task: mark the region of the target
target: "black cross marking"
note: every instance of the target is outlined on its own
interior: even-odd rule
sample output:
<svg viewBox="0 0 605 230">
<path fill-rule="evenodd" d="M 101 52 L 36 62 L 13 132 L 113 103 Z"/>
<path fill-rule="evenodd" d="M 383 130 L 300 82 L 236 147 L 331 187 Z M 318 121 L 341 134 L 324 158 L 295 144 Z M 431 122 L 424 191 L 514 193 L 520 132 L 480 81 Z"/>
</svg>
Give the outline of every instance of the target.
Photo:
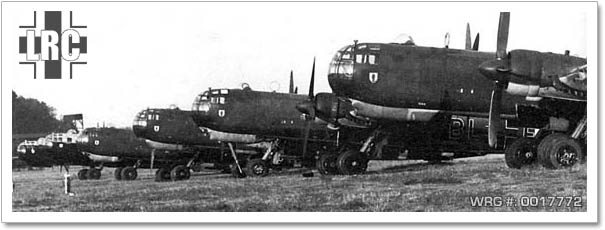
<svg viewBox="0 0 605 230">
<path fill-rule="evenodd" d="M 62 71 L 61 65 L 62 61 L 61 50 L 61 38 L 60 37 L 57 45 L 59 54 L 58 53 L 59 60 L 45 60 L 45 79 L 61 79 Z M 60 36 L 62 32 L 61 15 L 61 11 L 45 11 L 45 26 L 44 30 L 54 30 Z M 80 43 L 72 43 L 70 37 L 69 50 L 73 48 L 79 48 L 81 54 L 87 53 L 87 36 L 80 36 Z M 27 37 L 23 36 L 19 38 L 19 53 L 27 53 Z M 34 39 L 34 54 L 41 54 L 41 37 L 37 36 Z M 70 28 L 88 28 L 85 26 L 73 26 L 72 22 L 73 16 L 72 12 L 70 11 Z M 36 62 L 27 61 L 29 62 L 19 62 L 19 64 L 34 64 L 34 79 L 36 79 Z M 86 64 L 86 62 L 70 62 L 70 79 L 72 79 L 72 75 L 71 71 L 74 64 Z M 19 28 L 36 28 L 36 12 L 34 12 L 34 26 L 19 26 Z"/>
</svg>

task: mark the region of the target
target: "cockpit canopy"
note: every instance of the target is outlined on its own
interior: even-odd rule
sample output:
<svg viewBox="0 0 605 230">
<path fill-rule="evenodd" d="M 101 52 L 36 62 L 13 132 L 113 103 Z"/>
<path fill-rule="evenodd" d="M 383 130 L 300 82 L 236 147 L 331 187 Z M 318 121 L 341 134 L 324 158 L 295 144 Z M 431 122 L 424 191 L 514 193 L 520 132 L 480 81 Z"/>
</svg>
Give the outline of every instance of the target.
<svg viewBox="0 0 605 230">
<path fill-rule="evenodd" d="M 351 80 L 354 72 L 354 64 L 363 65 L 378 65 L 379 61 L 379 57 L 381 46 L 377 43 L 362 43 L 358 44 L 346 46 L 337 51 L 331 62 L 329 68 L 328 75 L 336 78 Z"/>
<path fill-rule="evenodd" d="M 229 90 L 227 89 L 211 89 L 207 91 L 205 91 L 196 97 L 193 103 L 192 107 L 192 111 L 204 112 L 208 112 L 211 104 L 225 104 L 226 100 L 225 96 L 229 94 Z"/>
<path fill-rule="evenodd" d="M 147 109 L 145 110 L 143 110 L 136 115 L 134 119 L 133 124 L 135 126 L 147 126 L 147 120 L 153 120 L 153 118 L 156 118 L 149 112 L 153 110 Z M 158 117 L 159 120 L 159 115 L 157 115 Z"/>
<path fill-rule="evenodd" d="M 353 71 L 353 57 L 354 53 L 352 44 L 344 47 L 337 51 L 332 60 L 329 67 L 328 74 L 336 74 L 343 77 L 348 78 L 352 77 Z"/>
</svg>

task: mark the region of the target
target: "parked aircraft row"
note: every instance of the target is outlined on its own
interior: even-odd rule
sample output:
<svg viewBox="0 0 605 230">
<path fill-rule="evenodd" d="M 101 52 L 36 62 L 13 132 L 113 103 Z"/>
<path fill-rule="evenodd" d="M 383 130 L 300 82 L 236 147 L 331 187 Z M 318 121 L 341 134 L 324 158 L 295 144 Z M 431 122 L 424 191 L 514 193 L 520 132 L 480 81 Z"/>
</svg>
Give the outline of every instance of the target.
<svg viewBox="0 0 605 230">
<path fill-rule="evenodd" d="M 267 175 L 269 171 L 290 167 L 316 168 L 322 174 L 359 174 L 365 172 L 369 160 L 390 160 L 415 159 L 433 162 L 504 151 L 507 167 L 517 168 L 536 163 L 554 169 L 573 166 L 586 158 L 586 59 L 563 54 L 545 53 L 527 50 L 506 51 L 510 13 L 505 12 L 500 15 L 496 53 L 478 51 L 479 34 L 472 45 L 468 26 L 465 50 L 416 46 L 412 39 L 399 43 L 353 43 L 338 50 L 329 64 L 328 80 L 333 92 L 314 93 L 315 60 L 313 64 L 308 94 L 297 94 L 290 74 L 289 93 L 254 91 L 247 85 L 240 88 L 209 88 L 195 97 L 191 111 L 174 108 L 145 109 L 135 116 L 132 129 L 91 128 L 65 134 L 71 140 L 58 140 L 51 136 L 35 144 L 24 143 L 21 151 L 24 159 L 40 159 L 34 152 L 48 152 L 58 165 L 78 164 L 91 167 L 79 172 L 79 178 L 98 178 L 97 172 L 105 166 L 116 167 L 116 179 L 130 180 L 136 178 L 136 168 L 156 168 L 156 181 L 188 179 L 191 171 L 203 162 L 214 163 L 216 169 L 228 171 L 237 177 Z"/>
</svg>

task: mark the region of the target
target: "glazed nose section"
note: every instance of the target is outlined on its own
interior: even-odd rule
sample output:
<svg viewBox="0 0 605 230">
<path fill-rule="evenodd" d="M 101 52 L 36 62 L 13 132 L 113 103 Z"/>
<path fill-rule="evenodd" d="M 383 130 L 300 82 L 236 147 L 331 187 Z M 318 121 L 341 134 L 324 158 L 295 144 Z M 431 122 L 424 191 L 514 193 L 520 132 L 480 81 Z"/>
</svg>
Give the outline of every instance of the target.
<svg viewBox="0 0 605 230">
<path fill-rule="evenodd" d="M 201 102 L 197 105 L 199 106 L 194 106 L 194 109 L 193 118 L 196 123 L 201 126 L 202 124 L 210 122 L 214 119 L 213 118 L 210 114 L 211 105 L 207 102 Z"/>
<path fill-rule="evenodd" d="M 346 95 L 346 91 L 353 83 L 353 75 L 354 71 L 353 66 L 353 62 L 348 60 L 333 60 L 330 66 L 328 74 L 328 80 L 329 84 L 333 91 L 337 95 Z"/>
<path fill-rule="evenodd" d="M 89 142 L 89 136 L 87 134 L 83 133 L 79 134 L 76 138 L 76 143 L 80 143 L 85 144 Z"/>
<path fill-rule="evenodd" d="M 143 110 L 135 116 L 135 118 L 133 122 L 133 126 L 132 126 L 134 134 L 138 137 L 145 137 L 146 133 L 147 125 L 147 110 Z"/>
<path fill-rule="evenodd" d="M 209 91 L 206 91 L 196 97 L 193 103 L 192 108 L 193 114 L 192 112 L 192 117 L 194 121 L 198 126 L 202 126 L 212 120 L 212 118 L 210 115 L 211 106 L 211 102 L 209 96 Z"/>
</svg>

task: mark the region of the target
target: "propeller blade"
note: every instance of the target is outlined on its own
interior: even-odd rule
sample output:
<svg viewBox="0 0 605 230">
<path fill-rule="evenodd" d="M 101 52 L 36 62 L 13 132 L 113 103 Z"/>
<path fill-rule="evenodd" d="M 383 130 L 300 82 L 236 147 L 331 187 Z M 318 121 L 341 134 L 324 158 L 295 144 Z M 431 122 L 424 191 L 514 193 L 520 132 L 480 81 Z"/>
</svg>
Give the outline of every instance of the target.
<svg viewBox="0 0 605 230">
<path fill-rule="evenodd" d="M 315 58 L 314 58 L 311 76 L 311 80 L 310 82 L 308 98 L 305 100 L 301 102 L 296 105 L 296 109 L 302 113 L 307 115 L 307 120 L 314 120 L 315 118 L 315 106 L 316 106 L 314 98 L 314 86 L 315 64 Z"/>
<path fill-rule="evenodd" d="M 472 49 L 472 50 L 477 51 L 478 51 L 479 45 L 480 37 L 479 33 L 477 33 Z"/>
<path fill-rule="evenodd" d="M 309 89 L 309 99 L 313 99 L 314 97 L 314 84 L 315 68 L 315 58 L 314 56 L 312 71 L 311 75 L 311 79 Z"/>
<path fill-rule="evenodd" d="M 308 141 L 310 132 L 310 128 L 311 124 L 312 121 L 308 120 L 307 122 L 306 120 L 306 124 L 303 135 L 304 135 L 302 155 L 303 160 L 305 159 L 307 151 L 308 145 Z"/>
<path fill-rule="evenodd" d="M 294 88 L 293 72 L 291 69 L 290 77 L 289 92 L 290 94 L 295 93 Z"/>
<path fill-rule="evenodd" d="M 503 59 L 506 57 L 507 53 L 507 47 L 509 28 L 510 16 L 510 12 L 501 12 L 500 15 L 499 25 L 498 30 L 497 45 L 496 58 L 499 59 Z"/>
<path fill-rule="evenodd" d="M 489 115 L 488 128 L 488 142 L 490 147 L 497 147 L 497 135 L 501 127 L 501 118 L 500 118 L 502 99 L 502 93 L 504 89 L 504 84 L 497 82 L 494 87 L 491 98 Z"/>
<path fill-rule="evenodd" d="M 471 35 L 470 30 L 470 25 L 471 24 L 467 23 L 466 32 L 465 48 L 466 50 L 470 50 L 471 48 L 471 40 L 470 33 Z"/>
</svg>

